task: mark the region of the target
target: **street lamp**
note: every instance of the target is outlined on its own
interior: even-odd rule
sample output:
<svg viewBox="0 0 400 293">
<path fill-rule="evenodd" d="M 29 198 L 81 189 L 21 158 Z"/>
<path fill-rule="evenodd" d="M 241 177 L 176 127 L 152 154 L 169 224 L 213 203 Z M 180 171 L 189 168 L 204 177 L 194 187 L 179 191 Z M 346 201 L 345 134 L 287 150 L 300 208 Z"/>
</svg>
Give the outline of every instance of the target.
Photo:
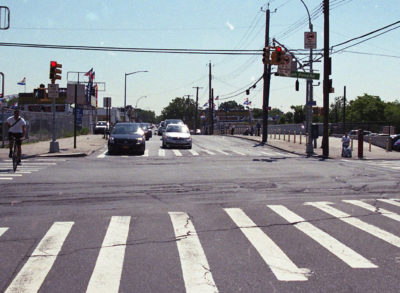
<svg viewBox="0 0 400 293">
<path fill-rule="evenodd" d="M 126 122 L 126 78 L 129 74 L 130 75 L 137 73 L 144 72 L 149 72 L 146 70 L 144 71 L 137 71 L 129 73 L 125 73 L 125 84 L 124 99 L 124 111 L 125 109 L 124 116 Z"/>
<path fill-rule="evenodd" d="M 134 111 L 135 118 L 135 122 L 138 122 L 136 121 L 137 119 L 137 112 L 136 111 L 138 102 L 142 99 L 145 98 L 147 98 L 147 96 L 141 96 L 141 97 L 137 99 L 135 105 L 135 110 L 134 108 L 135 112 Z"/>
<path fill-rule="evenodd" d="M 311 156 L 314 152 L 312 142 L 312 112 L 313 90 L 313 80 L 311 79 L 307 79 L 306 94 L 306 123 L 307 125 L 306 130 L 308 133 L 308 141 L 306 145 L 306 150 L 307 156 Z M 313 26 L 311 22 L 311 19 L 310 14 L 308 8 L 303 0 L 300 0 L 304 6 L 306 10 L 308 15 L 309 25 L 310 32 L 313 32 Z M 310 48 L 309 59 L 309 68 L 311 75 L 313 71 L 312 60 L 313 54 L 313 50 L 314 49 Z"/>
</svg>

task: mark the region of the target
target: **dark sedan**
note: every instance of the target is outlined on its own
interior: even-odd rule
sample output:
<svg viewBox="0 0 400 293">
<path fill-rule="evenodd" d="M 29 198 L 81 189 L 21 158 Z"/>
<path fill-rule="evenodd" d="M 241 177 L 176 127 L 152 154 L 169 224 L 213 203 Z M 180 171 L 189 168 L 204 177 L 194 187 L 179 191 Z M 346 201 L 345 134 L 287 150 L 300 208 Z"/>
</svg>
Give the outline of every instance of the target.
<svg viewBox="0 0 400 293">
<path fill-rule="evenodd" d="M 117 153 L 124 152 L 131 153 L 135 153 L 143 155 L 145 151 L 145 136 L 143 131 L 141 128 L 139 123 L 117 123 L 111 132 L 108 142 L 108 153 L 111 155 Z"/>
<path fill-rule="evenodd" d="M 145 134 L 146 141 L 147 140 L 149 140 L 152 136 L 152 131 L 150 127 L 150 124 L 148 123 L 140 123 L 140 125 Z"/>
</svg>

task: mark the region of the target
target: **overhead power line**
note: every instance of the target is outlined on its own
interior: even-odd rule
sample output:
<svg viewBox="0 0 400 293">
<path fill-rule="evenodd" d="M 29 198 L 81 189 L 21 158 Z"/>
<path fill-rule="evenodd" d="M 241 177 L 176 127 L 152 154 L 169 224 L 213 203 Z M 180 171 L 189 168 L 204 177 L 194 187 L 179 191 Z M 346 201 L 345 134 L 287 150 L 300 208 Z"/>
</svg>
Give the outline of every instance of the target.
<svg viewBox="0 0 400 293">
<path fill-rule="evenodd" d="M 259 55 L 263 50 L 227 50 L 205 49 L 175 49 L 153 48 L 139 48 L 117 47 L 91 46 L 83 46 L 61 45 L 38 44 L 20 43 L 10 43 L 0 42 L 0 46 L 7 47 L 19 47 L 32 48 L 53 49 L 76 50 L 101 51 L 127 52 L 136 53 L 154 53 L 177 54 L 193 54 L 216 55 Z"/>
</svg>

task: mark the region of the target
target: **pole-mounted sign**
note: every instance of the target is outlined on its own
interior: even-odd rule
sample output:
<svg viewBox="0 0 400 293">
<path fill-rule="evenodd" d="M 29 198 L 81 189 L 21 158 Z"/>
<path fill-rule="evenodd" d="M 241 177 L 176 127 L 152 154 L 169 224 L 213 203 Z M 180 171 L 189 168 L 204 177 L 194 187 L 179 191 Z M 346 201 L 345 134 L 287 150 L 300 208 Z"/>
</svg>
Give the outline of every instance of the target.
<svg viewBox="0 0 400 293">
<path fill-rule="evenodd" d="M 317 47 L 317 33 L 315 32 L 304 32 L 304 48 L 307 49 L 316 49 Z"/>
</svg>

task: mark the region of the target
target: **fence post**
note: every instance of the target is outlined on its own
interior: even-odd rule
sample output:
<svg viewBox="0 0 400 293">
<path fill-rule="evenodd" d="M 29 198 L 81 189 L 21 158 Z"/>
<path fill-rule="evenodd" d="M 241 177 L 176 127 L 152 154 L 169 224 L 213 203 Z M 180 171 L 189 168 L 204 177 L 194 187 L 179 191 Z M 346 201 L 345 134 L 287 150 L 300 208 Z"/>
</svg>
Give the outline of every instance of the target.
<svg viewBox="0 0 400 293">
<path fill-rule="evenodd" d="M 284 130 L 284 133 L 283 140 L 286 141 L 286 130 Z"/>
<path fill-rule="evenodd" d="M 351 149 L 353 152 L 353 138 L 351 138 Z"/>
<path fill-rule="evenodd" d="M 274 131 L 274 139 L 276 139 L 276 128 Z"/>
<path fill-rule="evenodd" d="M 281 133 L 281 129 L 279 129 L 279 133 L 278 138 L 280 140 Z"/>
<path fill-rule="evenodd" d="M 293 142 L 296 143 L 296 131 L 294 131 L 294 138 Z"/>
<path fill-rule="evenodd" d="M 386 152 L 389 152 L 389 138 L 387 138 L 386 143 Z"/>
<path fill-rule="evenodd" d="M 290 129 L 288 132 L 288 142 L 290 142 Z"/>
<path fill-rule="evenodd" d="M 369 152 L 371 152 L 371 149 L 372 139 L 373 138 L 369 137 Z"/>
<path fill-rule="evenodd" d="M 300 141 L 299 139 L 299 144 L 302 144 L 302 132 L 300 132 L 300 139 L 299 137 Z"/>
</svg>

